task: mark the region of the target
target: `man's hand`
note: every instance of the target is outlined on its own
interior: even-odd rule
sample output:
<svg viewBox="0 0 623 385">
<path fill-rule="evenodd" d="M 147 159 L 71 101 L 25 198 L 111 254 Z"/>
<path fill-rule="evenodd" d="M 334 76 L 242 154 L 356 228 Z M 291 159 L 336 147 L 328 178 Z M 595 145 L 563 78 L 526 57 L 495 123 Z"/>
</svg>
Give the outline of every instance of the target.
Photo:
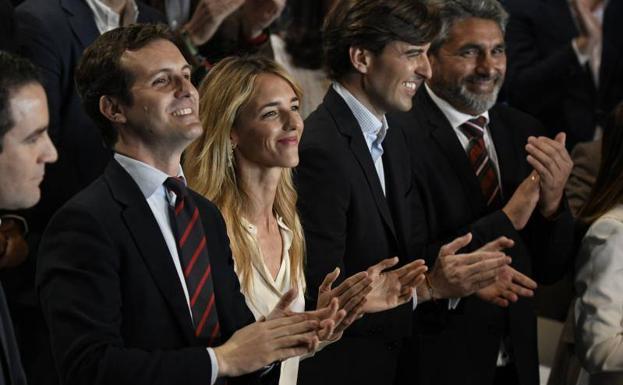
<svg viewBox="0 0 623 385">
<path fill-rule="evenodd" d="M 286 0 L 246 0 L 241 10 L 242 16 L 242 29 L 244 37 L 248 39 L 252 39 L 258 36 L 280 16 L 285 6 Z"/>
<path fill-rule="evenodd" d="M 539 208 L 542 215 L 547 218 L 553 216 L 558 210 L 562 200 L 565 185 L 573 167 L 573 163 L 570 156 L 565 147 L 566 134 L 559 133 L 554 140 L 544 137 L 529 137 L 526 147 L 528 154 L 527 161 L 538 173 L 540 177 L 540 189 Z"/>
<path fill-rule="evenodd" d="M 580 31 L 580 35 L 574 39 L 577 47 L 583 55 L 591 55 L 590 49 L 598 45 L 602 40 L 603 32 L 602 23 L 594 16 L 592 8 L 594 4 L 602 1 L 586 0 L 574 0 L 570 3 L 574 8 L 576 13 Z"/>
<path fill-rule="evenodd" d="M 429 277 L 435 299 L 442 298 L 458 298 L 472 294 L 478 290 L 494 283 L 500 268 L 510 263 L 511 259 L 499 250 L 512 246 L 512 240 L 504 237 L 499 238 L 472 253 L 466 254 L 455 254 L 462 248 L 466 246 L 471 242 L 472 237 L 469 233 L 443 246 L 440 251 Z M 422 301 L 432 299 L 425 289 L 421 285 L 417 293 L 422 295 Z"/>
<path fill-rule="evenodd" d="M 423 282 L 425 278 L 424 274 L 427 270 L 423 260 L 417 260 L 405 265 L 398 269 L 387 271 L 386 270 L 396 265 L 399 261 L 397 257 L 386 259 L 367 269 L 368 276 L 372 281 L 371 285 L 372 289 L 366 297 L 366 301 L 363 305 L 363 312 L 368 313 L 378 312 L 394 308 L 409 301 L 413 296 L 415 288 Z"/>
<path fill-rule="evenodd" d="M 531 216 L 539 200 L 540 187 L 539 182 L 539 174 L 534 170 L 518 187 L 502 210 L 506 215 L 516 230 L 521 230 L 525 227 Z"/>
<path fill-rule="evenodd" d="M 223 21 L 230 15 L 243 5 L 246 0 L 200 0 L 189 22 L 183 26 L 182 31 L 187 32 L 192 42 L 196 46 L 204 45 L 216 32 Z"/>
<path fill-rule="evenodd" d="M 283 360 L 308 353 L 314 350 L 318 343 L 317 331 L 319 326 L 318 320 L 310 319 L 306 313 L 301 313 L 270 320 L 256 322 L 236 331 L 229 340 L 219 347 L 214 348 L 219 370 L 219 377 L 234 377 L 253 372 L 273 362 Z"/>
<path fill-rule="evenodd" d="M 501 269 L 494 283 L 478 291 L 477 296 L 486 301 L 502 307 L 507 307 L 510 302 L 516 302 L 520 296 L 525 297 L 532 297 L 537 286 L 536 282 L 531 279 L 527 276 L 517 271 L 513 268 L 509 266 L 504 266 Z"/>
<path fill-rule="evenodd" d="M 320 340 L 327 340 L 334 341 L 340 338 L 344 330 L 363 314 L 363 306 L 366 301 L 366 297 L 372 289 L 371 285 L 372 281 L 368 276 L 368 272 L 360 272 L 343 281 L 338 287 L 332 289 L 332 285 L 338 277 L 341 269 L 337 268 L 327 275 L 318 289 L 318 294 L 317 309 L 326 307 L 333 298 L 338 300 L 340 311 L 344 311 L 344 317 L 340 322 L 336 323 L 332 334 Z"/>
</svg>

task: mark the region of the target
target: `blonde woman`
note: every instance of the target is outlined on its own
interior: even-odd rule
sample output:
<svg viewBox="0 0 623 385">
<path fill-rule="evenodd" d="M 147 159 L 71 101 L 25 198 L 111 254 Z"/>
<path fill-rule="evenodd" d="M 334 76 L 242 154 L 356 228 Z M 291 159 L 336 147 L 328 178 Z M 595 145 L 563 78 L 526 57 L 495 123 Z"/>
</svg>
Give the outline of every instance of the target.
<svg viewBox="0 0 623 385">
<path fill-rule="evenodd" d="M 289 307 L 292 312 L 304 311 L 305 302 L 304 255 L 305 250 L 303 232 L 296 210 L 296 192 L 292 181 L 291 168 L 298 164 L 298 145 L 303 129 L 303 123 L 298 111 L 301 95 L 299 89 L 284 70 L 270 59 L 256 58 L 227 58 L 213 68 L 200 87 L 200 117 L 206 132 L 189 147 L 185 155 L 184 169 L 190 186 L 208 198 L 220 208 L 226 222 L 236 269 L 247 304 L 257 319 L 265 316 L 276 306 L 283 294 L 294 288 L 297 296 Z M 356 274 L 334 289 L 330 287 L 340 274 L 338 268 L 328 275 L 320 288 L 318 308 L 324 307 L 336 296 L 339 300 L 341 315 L 333 333 L 325 339 L 332 342 L 339 338 L 343 330 L 357 318 L 371 288 L 371 280 L 366 272 Z M 282 363 L 280 385 L 296 384 L 299 358 L 295 357 Z"/>
</svg>

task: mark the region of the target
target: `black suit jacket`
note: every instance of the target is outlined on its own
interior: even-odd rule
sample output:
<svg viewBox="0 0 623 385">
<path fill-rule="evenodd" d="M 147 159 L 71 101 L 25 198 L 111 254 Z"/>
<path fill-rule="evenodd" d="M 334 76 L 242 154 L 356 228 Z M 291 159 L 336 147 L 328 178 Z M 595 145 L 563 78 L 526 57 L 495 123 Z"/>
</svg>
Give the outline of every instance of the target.
<svg viewBox="0 0 623 385">
<path fill-rule="evenodd" d="M 18 347 L 16 343 L 8 307 L 4 296 L 4 292 L 0 284 L 0 385 L 26 385 L 26 379 L 21 363 Z"/>
<path fill-rule="evenodd" d="M 398 130 L 391 126 L 384 142 L 384 163 L 387 198 L 384 194 L 359 124 L 342 98 L 331 87 L 321 105 L 305 120 L 305 129 L 300 146 L 300 162 L 295 174 L 299 197 L 299 208 L 307 244 L 306 278 L 312 305 L 318 288 L 324 277 L 336 267 L 341 268 L 340 281 L 389 257 L 400 256 L 402 262 L 408 261 L 406 241 L 413 238 L 409 235 L 407 200 L 411 187 L 407 151 L 403 141 L 394 139 Z M 377 378 L 389 382 L 394 374 L 396 343 L 410 334 L 411 310 L 412 305 L 409 303 L 388 311 L 367 315 L 347 329 L 342 340 L 301 363 L 302 370 L 299 379 L 300 383 L 379 383 Z"/>
<path fill-rule="evenodd" d="M 424 89 L 416 94 L 412 111 L 392 116 L 403 123 L 405 138 L 410 148 L 418 209 L 414 216 L 418 231 L 417 240 L 419 252 L 427 257 L 429 266 L 433 265 L 440 245 L 471 230 L 474 239 L 467 249 L 472 250 L 500 236 L 507 236 L 515 240 L 515 246 L 506 252 L 513 258 L 512 267 L 542 283 L 550 283 L 560 278 L 570 262 L 573 227 L 572 218 L 566 205 L 554 221 L 548 221 L 535 211 L 524 231 L 516 231 L 500 207 L 493 208 L 487 207 L 474 172 L 465 152 L 449 122 Z M 536 339 L 536 320 L 531 300 L 524 298 L 504 309 L 485 302 L 474 296 L 461 299 L 458 310 L 447 312 L 447 303 L 424 304 L 415 311 L 413 355 L 404 369 L 410 375 L 417 372 L 420 384 L 467 384 L 480 385 L 491 384 L 501 339 L 510 336 L 512 351 L 521 385 L 538 385 L 538 359 Z M 498 158 L 502 183 L 503 203 L 507 202 L 523 179 L 531 172 L 524 148 L 528 136 L 542 134 L 540 123 L 529 116 L 507 107 L 497 106 L 490 110 L 490 130 Z"/>
<path fill-rule="evenodd" d="M 196 338 L 186 300 L 175 268 L 162 234 L 146 200 L 135 182 L 116 161 L 111 161 L 103 176 L 68 202 L 52 219 L 42 239 L 37 268 L 37 288 L 45 318 L 49 326 L 52 347 L 61 383 L 68 385 L 81 384 L 209 384 L 211 373 L 210 357 L 206 349 L 207 341 Z M 191 193 L 200 211 L 200 217 L 208 239 L 208 250 L 213 271 L 215 297 L 223 341 L 227 340 L 234 331 L 254 320 L 244 301 L 234 269 L 224 222 L 217 207 L 197 194 Z M 254 383 L 248 377 L 239 383 Z"/>
<path fill-rule="evenodd" d="M 605 11 L 603 23 L 603 48 L 599 80 L 600 87 L 596 88 L 589 68 L 580 66 L 570 41 L 579 34 L 567 0 L 507 0 L 505 5 L 511 16 L 506 35 L 508 47 L 509 70 L 506 85 L 511 105 L 530 113 L 543 122 L 551 134 L 561 131 L 568 132 L 568 147 L 572 148 L 575 143 L 592 139 L 595 127 L 616 104 L 623 99 L 623 13 L 623 2 L 610 0 Z"/>
</svg>

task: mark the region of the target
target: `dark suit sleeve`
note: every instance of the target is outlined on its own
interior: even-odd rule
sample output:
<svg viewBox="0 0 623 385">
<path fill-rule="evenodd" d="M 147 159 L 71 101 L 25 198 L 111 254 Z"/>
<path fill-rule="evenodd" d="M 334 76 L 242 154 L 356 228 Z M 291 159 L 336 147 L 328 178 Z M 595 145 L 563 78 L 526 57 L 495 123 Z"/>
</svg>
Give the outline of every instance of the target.
<svg viewBox="0 0 623 385">
<path fill-rule="evenodd" d="M 140 385 L 157 384 L 170 384 L 173 378 L 175 383 L 203 385 L 209 384 L 211 376 L 210 356 L 204 347 L 193 347 L 171 350 L 145 350 L 126 347 L 121 333 L 123 293 L 119 277 L 122 268 L 118 248 L 129 247 L 116 244 L 99 221 L 85 210 L 74 205 L 63 209 L 52 219 L 42 242 L 39 255 L 37 277 L 37 288 L 43 311 L 49 327 L 52 348 L 61 382 L 67 385 L 90 384 Z"/>
<path fill-rule="evenodd" d="M 580 65 L 570 41 L 565 44 L 554 49 L 548 49 L 544 56 L 539 49 L 539 30 L 535 24 L 534 15 L 540 10 L 536 5 L 520 0 L 515 2 L 509 2 L 507 7 L 510 15 L 506 36 L 508 60 L 509 65 L 506 86 L 512 104 L 535 115 L 541 114 L 559 101 L 562 92 L 566 89 L 568 80 L 575 74 L 585 70 Z"/>
<path fill-rule="evenodd" d="M 305 233 L 307 252 L 306 277 L 309 297 L 313 300 L 307 302 L 309 306 L 314 307 L 317 295 L 317 290 L 324 277 L 336 267 L 341 268 L 340 282 L 348 275 L 345 269 L 344 256 L 346 241 L 346 231 L 348 224 L 348 211 L 350 191 L 350 186 L 337 160 L 330 152 L 320 147 L 313 146 L 301 148 L 301 162 L 295 172 L 296 185 L 298 190 L 298 207 Z M 340 283 L 336 282 L 334 286 Z"/>
</svg>

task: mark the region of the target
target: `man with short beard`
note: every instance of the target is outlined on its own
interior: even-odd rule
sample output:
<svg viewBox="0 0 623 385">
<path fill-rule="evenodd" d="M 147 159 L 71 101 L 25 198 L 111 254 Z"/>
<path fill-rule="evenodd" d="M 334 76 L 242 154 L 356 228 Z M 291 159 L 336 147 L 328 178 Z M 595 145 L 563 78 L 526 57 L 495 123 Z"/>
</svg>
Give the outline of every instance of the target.
<svg viewBox="0 0 623 385">
<path fill-rule="evenodd" d="M 571 216 L 562 193 L 573 163 L 565 149 L 565 133 L 560 133 L 553 139 L 543 136 L 543 127 L 532 117 L 507 107 L 494 105 L 505 75 L 506 63 L 504 36 L 507 14 L 496 0 L 452 0 L 441 3 L 442 33 L 431 45 L 429 54 L 433 75 L 414 99 L 414 108 L 406 114 L 394 114 L 393 119 L 400 120 L 411 151 L 414 186 L 421 200 L 415 216 L 419 220 L 419 241 L 428 259 L 427 264 L 432 265 L 439 245 L 457 235 L 470 231 L 474 239 L 469 247 L 477 247 L 500 235 L 514 239 L 514 247 L 506 251 L 514 260 L 499 282 L 519 286 L 514 294 L 504 290 L 501 296 L 492 295 L 490 286 L 475 294 L 449 304 L 442 302 L 423 304 L 415 314 L 414 337 L 409 351 L 403 352 L 403 376 L 417 374 L 418 384 L 531 385 L 539 383 L 536 322 L 531 298 L 518 298 L 517 293 L 530 297 L 534 284 L 528 276 L 541 283 L 551 283 L 561 277 L 570 260 L 573 228 Z M 437 295 L 434 283 L 429 288 L 434 299 Z"/>
</svg>

